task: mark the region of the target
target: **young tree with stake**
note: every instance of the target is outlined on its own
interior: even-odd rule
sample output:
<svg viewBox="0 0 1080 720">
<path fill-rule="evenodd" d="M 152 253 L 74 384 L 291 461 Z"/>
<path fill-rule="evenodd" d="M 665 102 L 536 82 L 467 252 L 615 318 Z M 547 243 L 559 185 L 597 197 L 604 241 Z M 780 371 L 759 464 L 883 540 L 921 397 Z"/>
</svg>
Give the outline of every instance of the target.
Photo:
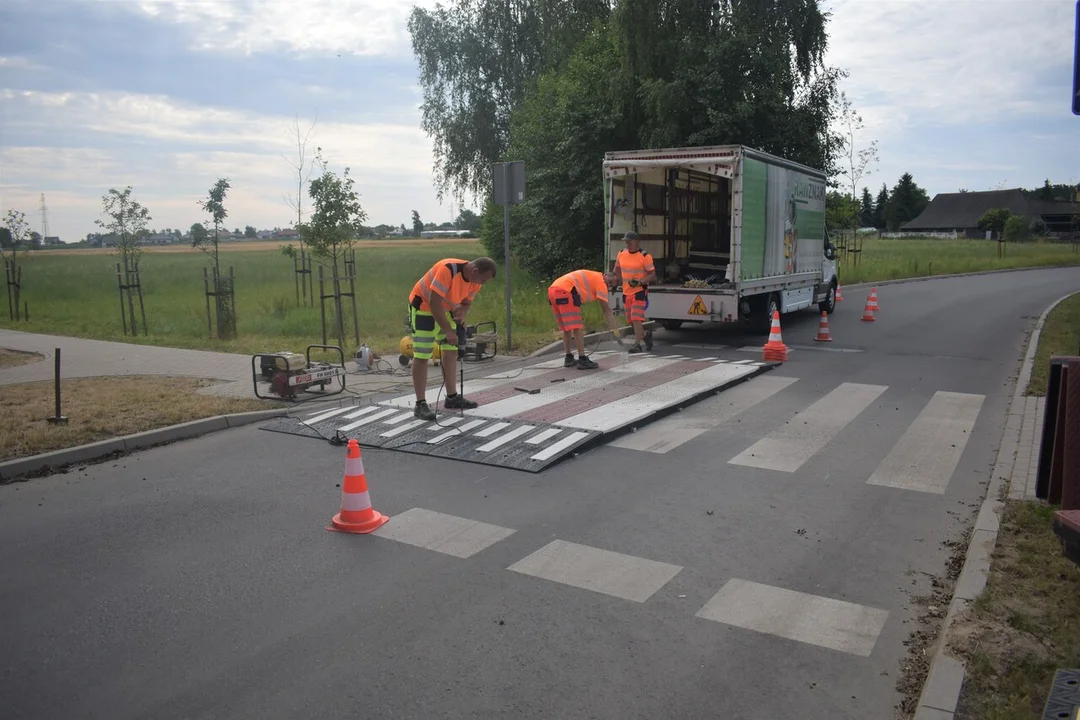
<svg viewBox="0 0 1080 720">
<path fill-rule="evenodd" d="M 341 276 L 339 269 L 355 242 L 354 237 L 359 233 L 361 226 L 367 215 L 360 204 L 353 180 L 349 175 L 350 169 L 346 167 L 341 178 L 329 170 L 320 146 L 316 152 L 316 161 L 322 173 L 309 183 L 309 196 L 313 203 L 313 209 L 308 222 L 301 225 L 301 230 L 314 254 L 324 266 L 329 265 L 332 273 L 336 318 L 335 322 L 339 347 L 344 348 L 344 331 L 342 301 L 340 284 Z"/>
<path fill-rule="evenodd" d="M 192 246 L 204 252 L 213 260 L 214 293 L 218 327 L 218 338 L 223 339 L 230 339 L 235 336 L 235 319 L 233 286 L 231 272 L 228 278 L 222 277 L 220 272 L 219 239 L 220 229 L 228 214 L 224 206 L 224 200 L 231 186 L 228 178 L 220 178 L 209 191 L 207 199 L 198 202 L 200 207 L 210 214 L 213 225 L 213 232 L 209 239 L 212 244 L 212 249 L 207 247 L 206 237 L 193 234 Z M 209 297 L 207 297 L 207 311 L 209 324 Z"/>
<path fill-rule="evenodd" d="M 112 187 L 102 198 L 103 212 L 107 220 L 96 219 L 95 223 L 116 237 L 116 254 L 121 258 L 123 278 L 121 289 L 122 293 L 126 290 L 129 317 L 133 336 L 138 333 L 135 319 L 134 302 L 131 291 L 132 287 L 139 288 L 140 307 L 143 323 L 144 335 L 146 330 L 145 311 L 143 307 L 138 266 L 142 251 L 141 247 L 144 239 L 150 234 L 148 224 L 152 219 L 148 209 L 132 198 L 132 188 L 129 184 L 122 191 Z"/>
<path fill-rule="evenodd" d="M 20 296 L 21 292 L 21 276 L 20 251 L 23 256 L 32 248 L 31 231 L 23 213 L 10 208 L 5 218 L 4 227 L 0 229 L 0 255 L 4 260 L 6 275 L 10 319 L 17 320 L 21 318 Z"/>
</svg>

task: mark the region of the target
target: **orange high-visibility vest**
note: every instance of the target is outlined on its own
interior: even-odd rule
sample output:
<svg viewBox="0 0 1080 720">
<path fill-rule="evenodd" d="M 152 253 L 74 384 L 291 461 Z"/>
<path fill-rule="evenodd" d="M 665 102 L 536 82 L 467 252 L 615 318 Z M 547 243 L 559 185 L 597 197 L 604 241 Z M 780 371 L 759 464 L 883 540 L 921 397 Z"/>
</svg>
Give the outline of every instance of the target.
<svg viewBox="0 0 1080 720">
<path fill-rule="evenodd" d="M 636 280 L 644 285 L 644 278 L 655 271 L 652 256 L 643 251 L 634 252 L 624 249 L 617 254 L 616 265 L 620 268 L 621 274 L 623 293 L 628 295 L 640 289 L 629 285 L 631 280 Z"/>
<path fill-rule="evenodd" d="M 563 290 L 568 293 L 575 288 L 581 299 L 582 304 L 596 300 L 609 301 L 606 282 L 601 272 L 589 270 L 577 270 L 566 274 L 555 280 L 550 286 Z"/>
<path fill-rule="evenodd" d="M 472 301 L 481 288 L 480 284 L 466 281 L 463 272 L 468 261 L 454 258 L 440 260 L 414 285 L 410 297 L 410 303 L 416 305 L 418 310 L 431 312 L 430 302 L 432 293 L 439 295 L 448 310 L 453 311 L 465 300 Z M 421 298 L 418 305 L 416 298 Z"/>
</svg>

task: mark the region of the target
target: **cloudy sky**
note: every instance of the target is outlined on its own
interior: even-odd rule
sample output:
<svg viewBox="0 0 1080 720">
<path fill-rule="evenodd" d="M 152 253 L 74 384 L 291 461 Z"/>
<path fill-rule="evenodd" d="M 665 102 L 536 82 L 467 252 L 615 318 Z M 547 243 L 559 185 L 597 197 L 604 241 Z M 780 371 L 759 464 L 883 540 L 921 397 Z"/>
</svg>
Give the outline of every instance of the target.
<svg viewBox="0 0 1080 720">
<path fill-rule="evenodd" d="M 321 145 L 336 172 L 350 165 L 370 223 L 409 224 L 412 208 L 427 222 L 452 220 L 450 202 L 440 205 L 433 190 L 431 144 L 420 128 L 418 75 L 405 23 L 414 0 L 6 0 L 0 6 L 0 189 L 2 209 L 20 208 L 38 228 L 40 193 L 46 193 L 50 233 L 72 242 L 94 230 L 106 189 L 130 184 L 153 215 L 152 227 L 187 227 L 206 218 L 196 204 L 220 175 L 231 178 L 229 226 L 286 227 L 293 217 L 285 197 L 297 190 L 287 157 L 295 155 L 294 117 L 304 130 L 318 117 L 311 143 Z M 907 170 L 930 193 L 1038 185 L 1048 176 L 1052 182 L 1080 183 L 1080 119 L 1069 112 L 1075 0 L 824 0 L 832 14 L 829 62 L 851 71 L 844 87 L 866 122 L 865 139 L 878 138 L 880 161 L 865 182 L 875 190 Z"/>
</svg>

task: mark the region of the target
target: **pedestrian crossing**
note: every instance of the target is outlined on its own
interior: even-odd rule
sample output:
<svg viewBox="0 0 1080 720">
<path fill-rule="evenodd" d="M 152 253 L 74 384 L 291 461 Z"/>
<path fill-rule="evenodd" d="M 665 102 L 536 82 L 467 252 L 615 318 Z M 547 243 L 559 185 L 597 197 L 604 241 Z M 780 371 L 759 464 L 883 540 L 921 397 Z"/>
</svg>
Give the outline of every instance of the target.
<svg viewBox="0 0 1080 720">
<path fill-rule="evenodd" d="M 373 406 L 327 410 L 302 419 L 282 419 L 291 429 L 278 429 L 321 438 L 337 432 L 359 439 L 362 444 L 538 472 L 567 455 L 603 445 L 616 449 L 656 454 L 671 453 L 704 434 L 753 419 L 760 432 L 721 460 L 729 466 L 791 475 L 834 450 L 841 436 L 879 420 L 890 389 L 887 385 L 846 382 L 814 388 L 812 396 L 799 389 L 813 381 L 764 372 L 777 366 L 754 361 L 644 353 L 624 362 L 615 350 L 593 354 L 601 369 L 588 372 L 563 367 L 562 357 L 468 381 L 466 396 L 479 401 L 481 406 L 462 415 L 441 413 L 434 424 L 413 418 L 414 395 L 402 395 Z M 864 482 L 881 488 L 944 495 L 980 415 L 984 395 L 939 390 L 917 401 L 906 391 L 900 404 L 919 407 L 912 420 Z M 769 408 L 793 408 L 778 414 Z M 802 404 L 790 405 L 793 396 Z"/>
<path fill-rule="evenodd" d="M 588 371 L 564 367 L 563 358 L 539 362 L 520 369 L 466 381 L 463 394 L 480 405 L 468 411 L 440 410 L 434 392 L 428 391 L 429 404 L 439 413 L 433 422 L 414 418 L 415 397 L 411 392 L 363 407 L 350 407 L 314 412 L 305 417 L 284 417 L 266 424 L 263 429 L 312 437 L 357 439 L 362 445 L 538 472 L 571 453 L 580 453 L 601 443 L 606 437 L 628 428 L 644 427 L 656 417 L 772 369 L 776 365 L 748 360 L 729 360 L 646 353 L 624 358 L 616 351 L 603 351 L 592 354 L 600 368 Z"/>
<path fill-rule="evenodd" d="M 688 622 L 706 621 L 740 630 L 770 635 L 855 656 L 870 657 L 889 615 L 887 610 L 837 598 L 815 595 L 738 578 L 728 578 L 697 612 L 686 611 Z M 680 565 L 555 538 L 503 568 L 530 582 L 552 583 L 633 603 L 643 604 L 658 597 L 661 603 L 672 593 L 672 581 L 687 568 Z M 462 559 L 472 558 L 516 533 L 514 529 L 415 507 L 397 515 L 391 514 L 388 522 L 373 532 L 371 536 Z"/>
<path fill-rule="evenodd" d="M 825 389 L 820 397 L 781 416 L 762 409 L 767 403 L 780 401 L 782 406 L 786 394 L 798 389 L 799 379 L 770 373 L 733 388 L 608 443 L 609 447 L 646 453 L 667 454 L 705 433 L 752 418 L 758 427 L 770 416 L 773 424 L 741 448 L 733 448 L 726 464 L 787 474 L 795 473 L 834 447 L 840 434 L 881 420 L 888 386 L 846 382 Z M 941 390 L 922 400 L 914 401 L 921 409 L 866 481 L 868 485 L 940 495 L 945 493 L 978 420 L 985 396 Z M 887 411 L 900 410 L 890 403 Z M 913 405 L 910 397 L 903 402 Z"/>
</svg>

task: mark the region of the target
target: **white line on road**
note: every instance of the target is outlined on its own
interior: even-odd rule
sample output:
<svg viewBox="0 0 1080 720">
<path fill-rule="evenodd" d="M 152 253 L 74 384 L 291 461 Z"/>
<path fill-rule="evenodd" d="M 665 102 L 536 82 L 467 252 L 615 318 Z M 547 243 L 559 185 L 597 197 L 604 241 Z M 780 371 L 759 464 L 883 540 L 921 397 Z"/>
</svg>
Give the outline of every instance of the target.
<svg viewBox="0 0 1080 720">
<path fill-rule="evenodd" d="M 869 658 L 888 615 L 888 611 L 834 599 L 798 592 L 739 579 L 732 579 L 697 613 L 697 617 Z"/>
<path fill-rule="evenodd" d="M 555 540 L 507 568 L 515 572 L 552 581 L 641 603 L 645 601 L 678 573 L 683 567 L 559 540 Z"/>
<path fill-rule="evenodd" d="M 635 433 L 624 435 L 609 444 L 613 447 L 661 454 L 668 452 L 707 431 L 724 423 L 796 382 L 797 378 L 766 375 L 749 381 L 683 410 L 679 413 L 649 424 Z"/>
<path fill-rule="evenodd" d="M 514 533 L 514 530 L 473 520 L 419 508 L 413 508 L 393 518 L 371 534 L 376 536 L 461 558 L 467 558 Z"/>
<path fill-rule="evenodd" d="M 940 494 L 944 493 L 958 464 L 980 411 L 984 399 L 983 395 L 940 391 L 935 393 L 916 419 L 898 441 L 867 482 L 867 484 Z"/>
<path fill-rule="evenodd" d="M 843 383 L 780 427 L 729 461 L 733 464 L 793 473 L 824 447 L 849 423 L 886 390 L 886 386 L 851 383 Z"/>
</svg>

